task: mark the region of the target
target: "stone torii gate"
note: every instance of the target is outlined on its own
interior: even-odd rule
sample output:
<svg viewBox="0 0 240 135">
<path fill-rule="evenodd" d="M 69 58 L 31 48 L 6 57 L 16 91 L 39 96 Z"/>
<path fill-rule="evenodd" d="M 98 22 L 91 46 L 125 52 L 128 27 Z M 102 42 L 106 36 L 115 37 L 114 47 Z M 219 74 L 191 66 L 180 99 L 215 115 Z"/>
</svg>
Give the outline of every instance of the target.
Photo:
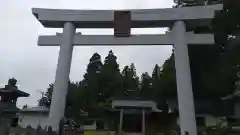
<svg viewBox="0 0 240 135">
<path fill-rule="evenodd" d="M 196 128 L 195 114 L 189 61 L 187 45 L 214 45 L 214 39 L 212 34 L 195 34 L 192 32 L 186 32 L 195 27 L 202 26 L 208 26 L 214 16 L 214 12 L 221 9 L 223 5 L 214 5 L 210 6 L 202 6 L 178 8 L 160 9 L 148 9 L 123 11 L 101 10 L 71 10 L 49 9 L 45 9 L 33 8 L 32 11 L 35 16 L 41 23 L 44 27 L 55 28 L 63 28 L 63 35 L 40 36 L 38 40 L 38 46 L 60 46 L 60 50 L 59 55 L 55 79 L 55 84 L 49 118 L 49 123 L 56 131 L 58 128 L 58 124 L 60 120 L 64 115 L 65 106 L 71 61 L 72 57 L 73 45 L 78 46 L 105 46 L 112 45 L 114 46 L 119 45 L 123 46 L 132 45 L 173 45 L 174 49 L 178 97 L 178 101 L 180 120 L 181 134 L 197 135 Z M 172 31 L 163 35 L 130 35 L 130 28 L 144 28 L 147 27 L 172 27 Z M 115 27 L 115 35 L 80 35 L 75 33 L 76 28 L 112 28 Z M 119 25 L 119 21 L 113 22 L 119 19 L 123 21 Z M 116 16 L 120 13 L 125 15 L 119 15 L 120 18 Z"/>
</svg>

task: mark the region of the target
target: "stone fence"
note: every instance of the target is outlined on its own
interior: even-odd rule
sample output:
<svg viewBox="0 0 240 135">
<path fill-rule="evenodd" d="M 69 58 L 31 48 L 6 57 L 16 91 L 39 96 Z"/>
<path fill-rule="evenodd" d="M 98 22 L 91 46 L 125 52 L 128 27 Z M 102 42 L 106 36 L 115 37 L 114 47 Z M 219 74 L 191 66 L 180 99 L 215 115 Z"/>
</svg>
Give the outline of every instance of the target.
<svg viewBox="0 0 240 135">
<path fill-rule="evenodd" d="M 82 132 L 79 130 L 68 128 L 66 128 L 66 127 L 59 130 L 58 133 L 56 131 L 52 131 L 52 127 L 50 125 L 47 129 L 45 128 L 40 127 L 42 126 L 38 126 L 37 129 L 32 128 L 30 125 L 28 126 L 27 127 L 27 128 L 17 131 L 10 133 L 9 135 L 82 135 L 84 134 L 82 130 Z M 7 135 L 9 134 L 5 134 Z"/>
<path fill-rule="evenodd" d="M 11 134 L 7 133 L 2 135 L 82 135 L 85 133 L 79 128 L 81 127 L 77 128 L 76 128 L 71 125 L 71 122 L 69 125 L 65 125 L 65 121 L 63 118 L 59 123 L 59 128 L 58 132 L 54 131 L 53 131 L 51 126 L 45 127 L 44 128 L 39 125 L 37 128 L 37 129 L 32 128 L 31 125 L 28 125 L 26 129 L 24 129 L 10 133 Z"/>
</svg>

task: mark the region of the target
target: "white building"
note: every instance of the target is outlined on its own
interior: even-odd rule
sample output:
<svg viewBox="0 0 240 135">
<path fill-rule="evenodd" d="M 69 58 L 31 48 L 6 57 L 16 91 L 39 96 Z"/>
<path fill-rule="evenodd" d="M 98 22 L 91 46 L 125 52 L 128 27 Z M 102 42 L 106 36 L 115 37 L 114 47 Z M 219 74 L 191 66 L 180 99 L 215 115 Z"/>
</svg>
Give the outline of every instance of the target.
<svg viewBox="0 0 240 135">
<path fill-rule="evenodd" d="M 41 125 L 42 128 L 46 128 L 49 124 L 48 123 L 49 113 L 49 109 L 45 107 L 30 107 L 26 108 L 22 108 L 20 113 L 19 120 L 18 124 L 22 127 L 25 128 L 29 125 L 31 125 L 31 127 L 36 129 L 38 125 Z M 83 125 L 83 128 L 86 129 L 91 130 L 96 129 L 96 121 L 93 121 L 93 123 L 89 125 Z M 72 120 L 73 124 L 77 124 L 73 121 Z"/>
<path fill-rule="evenodd" d="M 29 125 L 31 125 L 32 128 L 37 128 L 38 125 L 41 125 L 42 129 L 43 128 L 48 125 L 48 121 L 49 109 L 45 107 L 33 107 L 29 108 L 25 108 L 21 109 L 20 115 L 19 118 L 19 125 L 24 128 L 25 128 Z"/>
</svg>

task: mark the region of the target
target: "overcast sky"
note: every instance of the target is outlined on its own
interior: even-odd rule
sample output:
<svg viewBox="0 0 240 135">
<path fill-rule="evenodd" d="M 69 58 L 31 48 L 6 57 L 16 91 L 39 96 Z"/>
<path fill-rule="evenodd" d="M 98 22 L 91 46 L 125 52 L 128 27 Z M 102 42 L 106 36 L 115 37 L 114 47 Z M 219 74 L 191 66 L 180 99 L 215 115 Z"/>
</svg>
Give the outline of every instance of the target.
<svg viewBox="0 0 240 135">
<path fill-rule="evenodd" d="M 37 40 L 39 34 L 54 34 L 63 30 L 59 29 L 47 29 L 42 26 L 31 13 L 31 8 L 35 7 L 42 8 L 76 9 L 136 9 L 159 8 L 168 8 L 173 6 L 173 0 L 0 0 L 0 69 L 0 86 L 6 84 L 9 78 L 14 77 L 18 80 L 18 84 L 20 89 L 31 94 L 29 98 L 20 99 L 17 105 L 22 105 L 27 104 L 31 106 L 36 105 L 40 95 L 37 90 L 45 91 L 49 84 L 50 83 L 54 82 L 55 73 L 59 48 L 60 47 L 37 47 Z M 93 53 L 97 52 L 102 56 L 102 60 L 107 56 L 108 51 L 112 49 L 118 58 L 118 63 L 120 64 L 120 68 L 131 63 L 135 63 L 138 75 L 145 71 L 151 73 L 154 66 L 156 64 L 162 65 L 166 59 L 171 55 L 171 46 L 147 46 L 145 47 L 75 47 L 73 53 L 72 68 L 71 66 L 70 80 L 77 81 L 81 80 L 89 60 Z M 131 33 L 136 34 L 141 33 L 148 34 L 154 34 L 163 33 L 164 29 L 156 28 L 154 29 L 133 29 Z M 76 31 L 80 31 L 84 34 L 112 34 L 114 30 L 85 30 L 79 29 Z"/>
</svg>

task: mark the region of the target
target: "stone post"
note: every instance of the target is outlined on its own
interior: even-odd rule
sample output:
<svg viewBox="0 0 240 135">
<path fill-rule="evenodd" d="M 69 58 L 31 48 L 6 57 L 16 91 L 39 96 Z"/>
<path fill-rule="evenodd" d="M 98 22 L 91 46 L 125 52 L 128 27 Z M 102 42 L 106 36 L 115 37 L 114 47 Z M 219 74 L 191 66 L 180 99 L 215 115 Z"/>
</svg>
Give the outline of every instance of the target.
<svg viewBox="0 0 240 135">
<path fill-rule="evenodd" d="M 1 117 L 0 118 L 0 135 L 9 135 L 10 131 L 10 130 L 11 124 L 10 126 L 11 122 L 11 118 Z"/>
<path fill-rule="evenodd" d="M 123 121 L 123 109 L 121 109 L 120 112 L 120 117 L 119 126 L 119 130 L 118 134 L 120 135 L 122 131 Z"/>
<path fill-rule="evenodd" d="M 142 134 L 145 135 L 146 131 L 146 127 L 145 118 L 146 113 L 145 115 L 145 110 L 143 108 L 142 113 Z"/>
</svg>

